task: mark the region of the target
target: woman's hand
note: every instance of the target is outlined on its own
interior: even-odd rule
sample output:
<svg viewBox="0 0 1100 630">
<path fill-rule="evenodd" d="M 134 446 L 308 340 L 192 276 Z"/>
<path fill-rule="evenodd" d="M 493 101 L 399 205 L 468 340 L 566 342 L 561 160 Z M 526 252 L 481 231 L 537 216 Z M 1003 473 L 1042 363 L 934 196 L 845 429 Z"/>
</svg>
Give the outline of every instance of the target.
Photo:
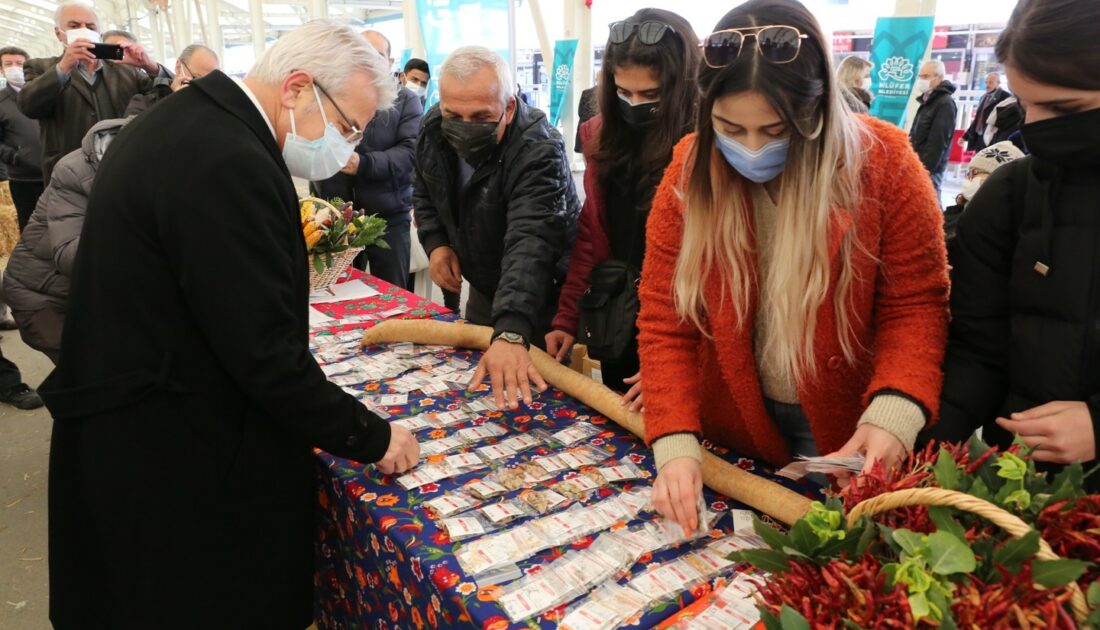
<svg viewBox="0 0 1100 630">
<path fill-rule="evenodd" d="M 702 492 L 701 463 L 693 457 L 677 457 L 666 462 L 660 470 L 653 489 L 653 503 L 658 512 L 665 517 L 676 522 L 689 534 L 698 527 L 698 498 Z"/>
<path fill-rule="evenodd" d="M 900 440 L 889 431 L 867 423 L 858 426 L 856 431 L 850 440 L 838 450 L 830 454 L 830 456 L 844 457 L 864 453 L 865 461 L 861 474 L 868 474 L 876 460 L 881 461 L 884 467 L 888 470 L 901 462 L 907 455 L 906 449 Z"/>
<path fill-rule="evenodd" d="M 554 330 L 546 334 L 545 339 L 547 353 L 561 363 L 569 353 L 573 346 L 575 341 L 575 337 L 566 332 L 559 330 Z"/>
<path fill-rule="evenodd" d="M 629 405 L 629 410 L 633 412 L 643 412 L 644 409 L 641 386 L 641 371 L 624 380 L 624 384 L 631 385 L 631 388 L 622 397 L 621 402 L 624 406 Z"/>
<path fill-rule="evenodd" d="M 1032 455 L 1034 460 L 1062 464 L 1088 462 L 1097 459 L 1096 442 L 1091 415 L 1086 403 L 1058 401 L 1045 404 L 1023 412 L 1012 414 L 1011 419 L 999 418 L 995 422 L 1004 429 L 1020 437 L 1025 444 L 1035 449 Z"/>
</svg>

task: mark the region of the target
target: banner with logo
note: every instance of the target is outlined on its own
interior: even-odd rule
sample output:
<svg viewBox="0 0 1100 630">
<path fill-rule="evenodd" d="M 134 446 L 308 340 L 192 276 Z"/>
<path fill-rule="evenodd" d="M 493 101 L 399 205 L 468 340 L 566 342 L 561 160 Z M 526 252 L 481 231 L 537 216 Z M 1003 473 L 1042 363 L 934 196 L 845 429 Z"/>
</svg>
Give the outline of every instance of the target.
<svg viewBox="0 0 1100 630">
<path fill-rule="evenodd" d="M 572 101 L 574 66 L 574 61 L 578 43 L 577 39 L 559 40 L 555 42 L 551 91 L 550 118 L 550 124 L 554 126 L 558 125 L 564 112 L 568 112 L 568 106 Z"/>
<path fill-rule="evenodd" d="M 439 71 L 443 62 L 450 53 L 463 45 L 474 43 L 495 50 L 508 62 L 509 56 L 509 37 L 508 0 L 417 0 L 417 8 L 427 61 L 431 69 L 431 76 L 426 97 L 425 110 L 439 101 L 438 86 Z M 505 87 L 515 91 L 515 85 Z"/>
<path fill-rule="evenodd" d="M 878 19 L 871 49 L 871 91 L 874 97 L 869 114 L 900 127 L 904 126 L 906 113 L 919 70 L 933 35 L 934 17 L 885 17 Z"/>
</svg>

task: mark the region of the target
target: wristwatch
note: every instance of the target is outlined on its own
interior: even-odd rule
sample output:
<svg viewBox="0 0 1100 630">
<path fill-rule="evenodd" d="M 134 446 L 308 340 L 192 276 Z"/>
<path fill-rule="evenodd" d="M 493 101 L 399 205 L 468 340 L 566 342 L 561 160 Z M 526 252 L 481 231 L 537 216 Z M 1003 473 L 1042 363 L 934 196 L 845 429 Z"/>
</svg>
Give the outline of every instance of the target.
<svg viewBox="0 0 1100 630">
<path fill-rule="evenodd" d="M 522 345 L 525 349 L 529 349 L 530 345 L 527 339 L 521 334 L 509 331 L 503 331 L 493 334 L 492 341 L 495 341 L 499 339 L 511 344 Z"/>
</svg>

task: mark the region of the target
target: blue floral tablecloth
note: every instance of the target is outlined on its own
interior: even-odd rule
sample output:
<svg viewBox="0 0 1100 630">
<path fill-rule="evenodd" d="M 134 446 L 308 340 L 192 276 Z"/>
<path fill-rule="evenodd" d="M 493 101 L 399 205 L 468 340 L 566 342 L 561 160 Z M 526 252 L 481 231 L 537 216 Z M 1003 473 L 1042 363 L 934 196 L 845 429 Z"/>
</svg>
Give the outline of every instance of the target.
<svg viewBox="0 0 1100 630">
<path fill-rule="evenodd" d="M 559 608 L 522 624 L 513 624 L 495 600 L 501 589 L 499 585 L 479 589 L 473 578 L 464 575 L 454 554 L 461 544 L 452 542 L 424 510 L 423 503 L 486 473 L 474 472 L 406 492 L 391 479 L 356 462 L 318 452 L 319 539 L 317 543 L 315 620 L 320 630 L 458 628 L 501 630 L 508 628 L 554 628 L 563 613 Z M 586 441 L 640 466 L 651 478 L 655 475 L 652 454 L 636 437 L 554 388 L 539 396 L 531 406 L 515 411 L 492 411 L 481 414 L 510 430 L 509 436 L 541 428 L 553 432 L 584 419 L 604 430 Z M 368 282 L 384 293 L 367 305 L 346 303 L 322 309 L 331 314 L 388 309 L 390 304 L 404 304 L 409 310 L 397 317 L 428 317 L 455 319 L 444 310 L 413 295 L 372 279 Z M 465 399 L 483 395 L 454 390 L 429 397 L 411 393 L 406 405 L 385 408 L 395 419 L 433 411 L 457 410 Z M 774 469 L 705 441 L 706 448 L 743 469 L 774 480 L 816 499 L 816 489 L 774 476 Z M 710 591 L 711 584 L 704 584 L 652 609 L 632 627 L 651 628 Z M 707 489 L 705 496 L 711 510 L 724 514 L 716 525 L 715 537 L 733 532 L 730 509 L 745 507 Z M 592 535 L 567 547 L 545 551 L 519 565 L 527 573 L 563 554 L 569 548 L 582 549 L 592 542 Z M 648 565 L 678 556 L 683 548 L 643 556 L 632 572 L 639 573 Z M 449 348 L 435 354 L 440 359 L 463 359 L 475 365 L 481 353 Z M 438 439 L 469 425 L 465 424 L 421 433 L 420 439 Z M 391 394 L 385 383 L 371 382 L 359 387 L 371 394 Z M 606 497 L 617 490 L 603 488 L 591 501 Z M 544 447 L 527 455 L 548 454 Z"/>
</svg>

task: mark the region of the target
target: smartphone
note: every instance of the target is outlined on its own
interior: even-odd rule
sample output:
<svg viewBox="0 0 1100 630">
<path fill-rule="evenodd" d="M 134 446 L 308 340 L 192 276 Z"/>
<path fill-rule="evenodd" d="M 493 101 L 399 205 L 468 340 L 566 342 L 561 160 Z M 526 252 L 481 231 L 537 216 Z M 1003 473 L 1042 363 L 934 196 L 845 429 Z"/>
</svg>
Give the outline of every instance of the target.
<svg viewBox="0 0 1100 630">
<path fill-rule="evenodd" d="M 96 59 L 121 60 L 124 56 L 122 45 L 98 43 L 92 47 L 92 52 Z"/>
</svg>

